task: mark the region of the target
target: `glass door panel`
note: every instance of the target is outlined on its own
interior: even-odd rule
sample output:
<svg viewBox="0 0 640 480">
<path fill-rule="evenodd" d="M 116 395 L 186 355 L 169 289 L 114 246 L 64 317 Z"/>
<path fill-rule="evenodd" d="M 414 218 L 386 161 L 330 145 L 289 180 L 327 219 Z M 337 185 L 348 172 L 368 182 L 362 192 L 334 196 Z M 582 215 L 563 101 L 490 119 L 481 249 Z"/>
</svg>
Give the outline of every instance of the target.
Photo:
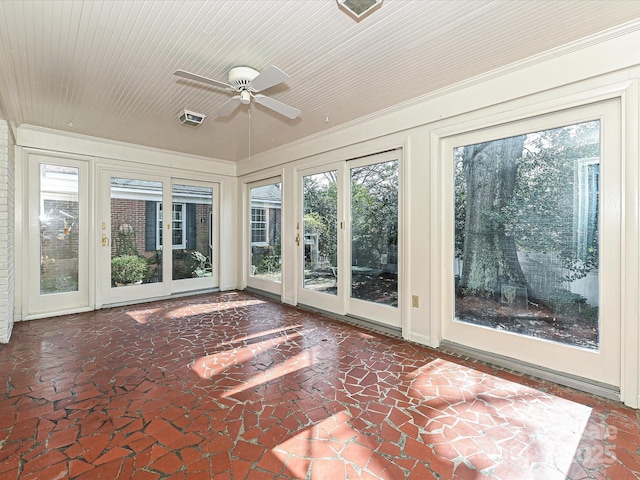
<svg viewBox="0 0 640 480">
<path fill-rule="evenodd" d="M 398 161 L 394 160 L 387 162 L 351 168 L 351 267 L 350 298 L 397 307 L 398 303 Z"/>
<path fill-rule="evenodd" d="M 302 232 L 303 260 L 303 288 L 315 292 L 331 295 L 337 295 L 338 275 L 338 209 L 337 170 L 325 172 L 304 176 L 302 180 L 303 196 L 303 227 Z"/>
<path fill-rule="evenodd" d="M 217 286 L 217 262 L 214 256 L 214 231 L 213 227 L 214 211 L 214 187 L 189 184 L 185 183 L 172 184 L 171 234 L 173 291 L 183 291 Z M 163 211 L 159 209 L 158 225 L 163 225 Z M 159 232 L 160 239 L 162 235 L 160 227 Z"/>
<path fill-rule="evenodd" d="M 299 179 L 300 193 L 300 206 L 295 239 L 298 250 L 298 269 L 299 273 L 297 294 L 299 303 L 340 314 L 346 314 L 345 291 L 347 284 L 343 284 L 345 262 L 340 253 L 343 249 L 345 225 L 343 214 L 344 194 L 341 192 L 346 164 L 342 162 L 300 172 Z"/>
<path fill-rule="evenodd" d="M 281 283 L 282 279 L 281 244 L 281 235 L 282 213 L 281 205 L 282 199 L 281 182 L 249 188 L 250 204 L 250 278 L 266 281 Z"/>
<path fill-rule="evenodd" d="M 169 294 L 166 269 L 171 267 L 166 264 L 163 254 L 163 228 L 162 217 L 164 182 L 150 177 L 136 176 L 125 177 L 118 174 L 108 175 L 108 202 L 109 234 L 103 224 L 102 248 L 109 251 L 109 277 L 103 277 L 105 303 L 124 302 Z"/>
<path fill-rule="evenodd" d="M 149 283 L 163 282 L 162 259 L 162 227 L 158 220 L 162 206 L 163 182 L 112 177 L 111 185 L 111 287 L 129 287 Z"/>
<path fill-rule="evenodd" d="M 40 294 L 50 294 L 79 291 L 79 251 L 80 241 L 78 233 L 81 226 L 79 222 L 79 168 L 48 164 L 40 164 L 40 213 L 39 217 L 40 227 Z"/>
<path fill-rule="evenodd" d="M 350 247 L 350 259 L 348 267 L 348 300 L 347 309 L 348 313 L 394 327 L 401 327 L 401 313 L 398 307 L 399 289 L 398 275 L 399 257 L 399 156 L 401 152 L 397 150 L 363 158 L 348 161 L 350 181 L 349 188 L 348 210 Z"/>
<path fill-rule="evenodd" d="M 89 307 L 88 263 L 88 226 L 86 221 L 88 213 L 88 166 L 86 162 L 47 156 L 31 154 L 29 170 L 30 184 L 38 188 L 30 188 L 29 197 L 29 240 L 29 267 L 30 277 L 37 280 L 29 284 L 28 316 L 44 312 L 75 310 Z"/>
</svg>

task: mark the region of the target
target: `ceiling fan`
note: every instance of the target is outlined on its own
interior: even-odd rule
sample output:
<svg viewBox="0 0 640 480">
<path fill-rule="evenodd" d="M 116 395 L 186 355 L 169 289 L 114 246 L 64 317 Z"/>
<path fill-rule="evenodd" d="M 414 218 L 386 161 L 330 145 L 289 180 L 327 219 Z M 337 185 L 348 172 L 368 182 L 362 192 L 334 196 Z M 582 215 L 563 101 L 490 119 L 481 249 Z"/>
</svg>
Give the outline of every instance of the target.
<svg viewBox="0 0 640 480">
<path fill-rule="evenodd" d="M 289 77 L 286 73 L 272 65 L 262 72 L 246 66 L 235 66 L 229 71 L 227 83 L 212 79 L 182 70 L 177 70 L 173 75 L 225 89 L 238 94 L 229 99 L 217 112 L 217 116 L 228 116 L 242 104 L 246 105 L 250 103 L 252 97 L 260 104 L 290 119 L 295 119 L 301 114 L 300 110 L 257 92 L 262 91 L 286 81 Z"/>
</svg>

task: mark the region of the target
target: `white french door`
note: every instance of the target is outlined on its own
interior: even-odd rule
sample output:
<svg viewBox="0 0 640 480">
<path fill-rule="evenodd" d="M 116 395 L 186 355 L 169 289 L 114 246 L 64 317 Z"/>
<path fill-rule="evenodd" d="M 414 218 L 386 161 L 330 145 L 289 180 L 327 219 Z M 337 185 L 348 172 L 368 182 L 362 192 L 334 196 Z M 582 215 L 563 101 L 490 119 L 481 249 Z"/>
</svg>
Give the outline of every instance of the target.
<svg viewBox="0 0 640 480">
<path fill-rule="evenodd" d="M 173 293 L 211 289 L 218 286 L 217 217 L 217 185 L 200 182 L 163 177 L 110 171 L 103 171 L 103 200 L 100 236 L 101 291 L 103 304 L 114 304 L 163 297 Z"/>
<path fill-rule="evenodd" d="M 299 172 L 300 202 L 300 216 L 297 223 L 296 238 L 299 266 L 298 302 L 343 315 L 351 315 L 392 327 L 401 328 L 401 313 L 399 307 L 399 239 L 400 235 L 399 182 L 400 150 L 387 152 L 307 170 Z"/>
<path fill-rule="evenodd" d="M 28 168 L 28 244 L 27 266 L 29 274 L 27 278 L 32 279 L 26 287 L 27 296 L 26 315 L 31 318 L 51 312 L 62 313 L 88 309 L 90 305 L 89 272 L 89 199 L 88 195 L 89 181 L 89 162 L 84 160 L 33 153 L 29 153 Z"/>
<path fill-rule="evenodd" d="M 621 385 L 621 364 L 620 347 L 623 259 L 621 254 L 623 195 L 619 102 L 608 101 L 483 130 L 453 136 L 442 141 L 443 194 L 442 229 L 442 334 L 443 340 L 616 387 Z"/>
<path fill-rule="evenodd" d="M 298 250 L 299 273 L 300 277 L 298 285 L 298 302 L 307 305 L 342 315 L 346 313 L 344 272 L 346 263 L 342 257 L 345 242 L 344 231 L 345 225 L 344 212 L 344 181 L 345 172 L 344 163 L 337 163 L 316 168 L 299 172 L 300 202 L 300 216 L 296 224 L 296 243 Z"/>
<path fill-rule="evenodd" d="M 347 261 L 346 277 L 348 281 L 347 309 L 349 314 L 368 319 L 393 327 L 401 327 L 401 313 L 398 305 L 399 295 L 399 235 L 400 218 L 399 185 L 400 149 L 346 162 L 348 177 L 346 209 L 346 234 L 349 244 L 346 254 Z"/>
<path fill-rule="evenodd" d="M 171 267 L 171 258 L 163 255 L 164 245 L 171 237 L 171 225 L 169 221 L 165 231 L 162 216 L 164 205 L 171 205 L 171 193 L 166 179 L 159 177 L 109 171 L 104 171 L 103 176 L 103 201 L 101 229 L 101 267 L 102 304 L 115 304 L 160 297 L 171 294 L 171 281 L 167 274 Z"/>
</svg>

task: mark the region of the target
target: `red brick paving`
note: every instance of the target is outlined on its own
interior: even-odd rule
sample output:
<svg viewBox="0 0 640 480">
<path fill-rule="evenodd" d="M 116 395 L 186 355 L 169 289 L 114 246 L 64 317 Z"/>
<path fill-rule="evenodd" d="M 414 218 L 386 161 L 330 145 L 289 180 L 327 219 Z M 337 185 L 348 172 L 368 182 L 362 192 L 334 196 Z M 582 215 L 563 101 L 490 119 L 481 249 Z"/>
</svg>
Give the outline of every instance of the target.
<svg viewBox="0 0 640 480">
<path fill-rule="evenodd" d="M 12 341 L 0 350 L 0 479 L 108 478 L 157 479 L 419 479 L 576 480 L 590 478 L 615 480 L 640 478 L 640 433 L 638 412 L 613 402 L 477 362 L 460 359 L 391 337 L 368 331 L 241 292 L 229 292 L 106 310 L 15 324 Z"/>
</svg>

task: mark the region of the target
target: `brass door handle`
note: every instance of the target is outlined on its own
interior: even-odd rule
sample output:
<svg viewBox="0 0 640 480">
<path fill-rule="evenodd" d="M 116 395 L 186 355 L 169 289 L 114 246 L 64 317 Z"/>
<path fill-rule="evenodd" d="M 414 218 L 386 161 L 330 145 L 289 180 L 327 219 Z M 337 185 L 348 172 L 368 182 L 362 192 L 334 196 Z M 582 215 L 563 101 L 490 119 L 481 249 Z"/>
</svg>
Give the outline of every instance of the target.
<svg viewBox="0 0 640 480">
<path fill-rule="evenodd" d="M 109 244 L 109 238 L 105 235 L 107 234 L 103 234 L 102 237 L 102 246 L 108 246 Z"/>
<path fill-rule="evenodd" d="M 299 246 L 300 244 L 300 234 L 298 233 L 295 240 L 297 245 Z"/>
</svg>

